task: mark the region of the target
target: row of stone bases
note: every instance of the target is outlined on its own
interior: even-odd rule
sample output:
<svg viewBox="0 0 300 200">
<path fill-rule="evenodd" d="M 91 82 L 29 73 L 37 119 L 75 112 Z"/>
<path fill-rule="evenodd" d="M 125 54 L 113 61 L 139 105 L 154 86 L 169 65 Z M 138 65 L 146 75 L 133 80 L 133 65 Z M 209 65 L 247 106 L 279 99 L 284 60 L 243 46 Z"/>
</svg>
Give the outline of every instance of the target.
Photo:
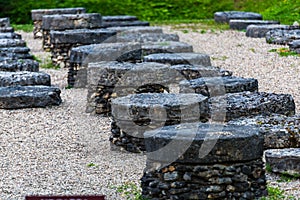
<svg viewBox="0 0 300 200">
<path fill-rule="evenodd" d="M 263 16 L 257 13 L 250 12 L 228 11 L 223 12 L 218 12 L 214 13 L 214 18 L 216 22 L 221 23 L 229 23 L 230 29 L 241 30 L 246 30 L 246 36 L 256 38 L 266 38 L 266 42 L 271 44 L 288 45 L 290 50 L 300 54 L 300 27 L 298 22 L 296 22 L 292 25 L 281 25 L 279 21 L 274 21 L 262 20 Z"/>
<path fill-rule="evenodd" d="M 0 21 L 0 108 L 5 109 L 30 108 L 33 107 L 43 107 L 55 105 L 59 105 L 62 101 L 60 97 L 61 92 L 59 88 L 51 86 L 51 82 L 50 75 L 45 73 L 39 72 L 39 63 L 35 61 L 30 53 L 30 49 L 27 47 L 25 42 L 19 34 L 15 33 L 13 28 L 11 27 L 9 18 L 1 18 Z"/>
<path fill-rule="evenodd" d="M 142 152 L 147 153 L 147 161 L 144 174 L 141 180 L 143 196 L 150 199 L 254 199 L 267 195 L 263 151 L 267 149 L 266 160 L 274 171 L 300 172 L 298 163 L 290 162 L 292 158 L 286 157 L 283 164 L 278 148 L 288 148 L 289 154 L 299 158 L 299 151 L 290 147 L 299 147 L 299 117 L 295 116 L 295 106 L 292 95 L 258 92 L 258 83 L 256 79 L 231 76 L 232 72 L 212 66 L 209 55 L 193 52 L 192 46 L 179 41 L 179 36 L 172 34 L 164 34 L 161 28 L 145 26 L 147 22 L 137 25 L 139 21 L 133 16 L 102 17 L 98 14 L 84 13 L 84 8 L 71 8 L 73 9 L 36 10 L 32 12 L 33 16 L 37 15 L 35 22 L 35 37 L 42 37 L 45 50 L 51 51 L 53 64 L 69 68 L 68 83 L 71 87 L 88 87 L 87 111 L 112 118 L 110 139 L 112 147 L 135 153 Z M 75 13 L 64 13 L 71 10 Z M 119 27 L 110 27 L 111 24 Z"/>
</svg>

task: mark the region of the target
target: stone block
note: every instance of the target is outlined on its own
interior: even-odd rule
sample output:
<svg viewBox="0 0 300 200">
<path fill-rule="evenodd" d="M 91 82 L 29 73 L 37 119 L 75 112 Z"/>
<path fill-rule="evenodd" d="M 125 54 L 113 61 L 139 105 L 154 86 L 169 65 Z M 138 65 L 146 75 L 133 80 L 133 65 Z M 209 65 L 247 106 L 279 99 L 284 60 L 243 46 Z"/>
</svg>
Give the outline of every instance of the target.
<svg viewBox="0 0 300 200">
<path fill-rule="evenodd" d="M 155 62 L 172 65 L 183 64 L 200 65 L 207 66 L 211 66 L 211 63 L 209 55 L 205 54 L 197 53 L 160 53 L 158 54 L 152 54 L 145 56 L 144 57 L 144 62 Z"/>
<path fill-rule="evenodd" d="M 0 18 L 0 27 L 3 28 L 10 27 L 10 20 L 7 16 L 6 18 Z"/>
<path fill-rule="evenodd" d="M 246 78 L 229 76 L 225 76 L 225 77 L 220 76 L 218 77 L 202 77 L 197 79 L 189 80 L 182 81 L 180 84 L 180 92 L 183 93 L 190 92 L 190 88 L 192 88 L 197 94 L 201 94 L 205 96 L 212 97 L 216 96 L 223 95 L 226 93 L 235 93 L 247 91 L 253 92 L 257 92 L 258 90 L 258 82 L 256 79 L 250 78 Z"/>
<path fill-rule="evenodd" d="M 289 43 L 288 44 L 290 50 L 295 52 L 299 54 L 300 54 L 300 39 L 296 40 L 294 40 Z"/>
<path fill-rule="evenodd" d="M 229 23 L 230 29 L 241 30 L 246 30 L 249 25 L 275 25 L 280 23 L 279 21 L 275 21 L 259 20 L 230 20 Z"/>
<path fill-rule="evenodd" d="M 240 117 L 260 115 L 263 114 L 267 115 L 276 114 L 281 114 L 289 116 L 295 114 L 295 104 L 293 99 L 290 94 L 280 94 L 261 92 L 241 92 L 239 93 L 228 93 L 222 96 L 211 97 L 209 100 L 210 102 L 210 108 L 211 116 L 213 121 L 229 121 Z"/>
<path fill-rule="evenodd" d="M 87 74 L 86 69 L 88 64 L 91 63 L 105 61 L 133 62 L 136 62 L 141 60 L 142 53 L 141 48 L 141 43 L 104 43 L 98 44 L 86 45 L 74 48 L 72 48 L 70 56 L 70 63 L 68 75 L 68 85 L 76 87 L 86 87 L 87 83 Z"/>
<path fill-rule="evenodd" d="M 25 71 L 21 72 L 0 72 L 0 87 L 17 86 L 26 86 L 43 85 L 50 86 L 51 84 L 51 82 L 50 75 L 40 72 L 32 72 Z"/>
<path fill-rule="evenodd" d="M 283 25 L 277 24 L 275 25 L 251 25 L 247 26 L 246 32 L 246 36 L 248 37 L 257 38 L 263 38 L 265 37 L 267 32 L 271 30 L 278 29 L 288 29 L 289 25 Z"/>
<path fill-rule="evenodd" d="M 143 43 L 142 46 L 142 53 L 144 56 L 146 55 L 160 53 L 178 53 L 189 52 L 193 52 L 193 46 L 186 43 L 173 41 L 166 41 L 164 42 L 155 42 Z"/>
<path fill-rule="evenodd" d="M 21 35 L 13 32 L 4 32 L 0 33 L 0 39 L 21 39 Z"/>
<path fill-rule="evenodd" d="M 15 39 L 8 38 L 4 39 L 0 39 L 0 48 L 4 48 L 19 47 L 26 47 L 26 42 L 24 40 L 20 39 Z"/>
<path fill-rule="evenodd" d="M 0 27 L 0 33 L 13 33 L 14 32 L 14 28 L 12 27 Z"/>
<path fill-rule="evenodd" d="M 15 72 L 19 71 L 23 71 L 38 72 L 39 70 L 39 64 L 38 62 L 31 59 L 25 59 L 13 60 L 9 59 L 0 62 L 0 71 Z"/>
<path fill-rule="evenodd" d="M 117 34 L 124 35 L 129 34 L 133 34 L 140 33 L 138 34 L 147 33 L 151 33 L 162 34 L 163 32 L 162 28 L 161 27 L 147 26 L 126 26 L 122 27 L 109 27 L 105 29 L 117 32 Z"/>
<path fill-rule="evenodd" d="M 139 21 L 137 17 L 135 16 L 123 15 L 119 15 L 117 16 L 103 16 L 102 19 L 102 27 L 106 27 L 104 28 L 111 27 L 120 27 L 137 26 L 148 26 L 150 25 L 149 22 L 143 21 Z"/>
<path fill-rule="evenodd" d="M 295 27 L 287 30 L 283 29 L 270 30 L 270 31 L 266 33 L 266 42 L 272 44 L 286 45 L 291 42 L 295 40 L 299 40 L 300 38 L 300 29 L 299 27 L 297 28 Z"/>
<path fill-rule="evenodd" d="M 300 136 L 299 132 L 300 126 L 299 128 L 300 116 L 298 115 L 292 116 L 288 116 L 276 114 L 270 115 L 261 115 L 249 117 L 245 117 L 233 120 L 228 122 L 229 124 L 242 125 L 254 125 L 260 128 L 260 132 L 264 135 L 264 149 L 271 149 L 294 148 L 300 148 Z"/>
<path fill-rule="evenodd" d="M 61 93 L 60 89 L 56 87 L 46 86 L 17 86 L 13 87 L 0 87 L 0 108 L 3 109 L 16 109 L 25 108 L 44 107 L 56 105 L 60 105 L 62 101 L 60 97 L 60 93 Z"/>
<path fill-rule="evenodd" d="M 299 175 L 300 173 L 300 148 L 288 148 L 286 149 L 270 149 L 265 151 L 265 155 L 266 165 L 267 165 L 271 168 L 272 172 L 279 173 L 294 175 Z"/>
<path fill-rule="evenodd" d="M 153 42 L 157 42 L 174 41 L 179 41 L 179 37 L 177 34 L 151 33 L 128 33 L 125 34 L 118 34 L 117 37 L 117 42 L 138 42 L 142 43 Z"/>
<path fill-rule="evenodd" d="M 143 135 L 145 131 L 163 127 L 169 125 L 177 124 L 185 122 L 197 122 L 203 114 L 207 114 L 208 105 L 207 98 L 201 95 L 195 94 L 181 94 L 159 93 L 145 93 L 141 94 L 135 94 L 117 98 L 112 100 L 112 114 L 113 118 L 112 129 L 112 134 L 110 138 L 112 144 L 131 152 L 145 152 L 144 139 Z"/>
<path fill-rule="evenodd" d="M 214 18 L 215 22 L 220 23 L 229 23 L 230 20 L 235 19 L 252 20 L 262 20 L 262 15 L 258 13 L 251 12 L 237 11 L 224 11 L 222 12 L 215 12 L 214 14 Z"/>
<path fill-rule="evenodd" d="M 144 174 L 141 180 L 142 194 L 143 198 L 157 199 L 233 199 L 242 197 L 246 199 L 259 199 L 259 197 L 267 195 L 265 171 L 262 159 L 263 149 L 263 137 L 257 128 L 252 126 L 242 126 L 202 123 L 187 123 L 170 126 L 166 126 L 156 130 L 148 131 L 144 133 L 147 154 L 146 166 L 144 170 Z"/>
</svg>

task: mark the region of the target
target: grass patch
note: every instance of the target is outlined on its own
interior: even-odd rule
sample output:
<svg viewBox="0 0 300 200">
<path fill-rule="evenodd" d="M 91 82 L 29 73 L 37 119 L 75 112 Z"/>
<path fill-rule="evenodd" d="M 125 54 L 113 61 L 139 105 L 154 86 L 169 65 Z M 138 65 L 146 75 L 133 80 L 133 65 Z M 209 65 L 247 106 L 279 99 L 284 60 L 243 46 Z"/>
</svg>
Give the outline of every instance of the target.
<svg viewBox="0 0 300 200">
<path fill-rule="evenodd" d="M 42 59 L 35 55 L 33 55 L 35 61 L 36 60 L 38 63 L 39 61 L 39 67 L 45 69 L 54 69 L 56 70 L 61 68 L 58 66 L 53 65 L 52 61 L 48 56 L 46 59 Z"/>
<path fill-rule="evenodd" d="M 267 188 L 268 192 L 268 196 L 266 197 L 262 197 L 261 200 L 280 200 L 285 199 L 292 200 L 296 200 L 296 198 L 292 196 L 288 196 L 284 195 L 284 191 L 282 190 L 278 187 L 269 187 Z"/>
<path fill-rule="evenodd" d="M 299 56 L 299 54 L 295 53 L 297 52 L 292 51 L 288 48 L 280 48 L 276 49 L 272 49 L 268 51 L 271 52 L 275 52 L 279 54 L 281 56 L 286 56 L 284 57 L 289 56 Z"/>
<path fill-rule="evenodd" d="M 13 27 L 15 31 L 20 31 L 29 32 L 33 32 L 33 28 L 34 28 L 32 24 L 12 24 L 11 26 Z"/>
<path fill-rule="evenodd" d="M 118 186 L 114 186 L 111 188 L 116 189 L 117 193 L 119 193 L 128 200 L 148 200 L 144 198 L 143 199 L 141 192 L 141 190 L 135 183 L 131 182 L 127 182 L 122 185 Z"/>
</svg>

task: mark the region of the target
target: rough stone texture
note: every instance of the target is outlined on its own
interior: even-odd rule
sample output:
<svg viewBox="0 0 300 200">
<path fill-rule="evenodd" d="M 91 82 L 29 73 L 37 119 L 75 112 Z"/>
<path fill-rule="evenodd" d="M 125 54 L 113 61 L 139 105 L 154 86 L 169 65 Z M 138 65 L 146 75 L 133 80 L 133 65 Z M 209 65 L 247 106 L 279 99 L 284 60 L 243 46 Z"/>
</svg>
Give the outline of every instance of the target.
<svg viewBox="0 0 300 200">
<path fill-rule="evenodd" d="M 195 79 L 202 77 L 215 77 L 232 76 L 232 72 L 218 67 L 212 66 L 194 65 L 185 64 L 182 64 L 178 65 L 173 65 L 169 67 L 172 69 L 174 69 L 178 71 L 184 76 L 186 80 L 190 80 Z"/>
<path fill-rule="evenodd" d="M 74 15 L 70 14 L 62 15 L 47 15 L 43 16 L 43 21 L 42 25 L 43 33 L 43 46 L 46 51 L 51 46 L 50 39 L 50 30 L 57 31 L 71 30 L 78 29 L 94 29 L 101 28 L 102 19 L 100 14 L 98 13 L 86 13 L 84 14 L 78 14 Z"/>
<path fill-rule="evenodd" d="M 61 93 L 60 89 L 56 87 L 42 86 L 16 86 L 14 87 L 0 87 L 0 108 L 5 109 L 17 109 L 24 108 L 41 107 L 45 107 L 55 105 L 59 105 L 62 101 L 60 97 L 60 93 Z"/>
<path fill-rule="evenodd" d="M 143 43 L 152 42 L 156 42 L 173 41 L 179 41 L 179 37 L 177 34 L 173 34 L 155 33 L 128 33 L 124 34 L 118 34 L 117 37 L 117 42 L 138 42 Z"/>
<path fill-rule="evenodd" d="M 298 115 L 292 116 L 288 116 L 276 114 L 269 115 L 271 116 L 262 115 L 249 117 L 245 117 L 238 119 L 233 120 L 228 122 L 229 124 L 242 125 L 254 125 L 260 128 L 260 132 L 264 135 L 265 139 L 264 144 L 264 148 L 267 149 L 291 148 L 300 148 L 300 116 Z"/>
<path fill-rule="evenodd" d="M 103 22 L 120 22 L 135 21 L 139 19 L 135 16 L 125 15 L 117 15 L 113 16 L 103 16 L 102 18 Z"/>
<path fill-rule="evenodd" d="M 180 81 L 198 78 L 206 75 L 210 76 L 212 73 L 225 76 L 232 75 L 227 71 L 223 71 L 219 68 L 209 66 L 206 70 L 204 66 L 192 66 L 188 65 L 184 66 L 169 66 L 158 63 L 141 63 L 135 64 L 131 63 L 109 62 L 100 62 L 98 63 L 90 63 L 88 67 L 88 97 L 87 112 L 94 112 L 97 114 L 106 115 L 110 115 L 111 111 L 110 103 L 112 98 L 124 96 L 130 94 L 146 92 L 163 92 L 165 91 L 175 93 L 179 93 L 179 85 Z M 191 90 L 192 94 L 194 91 L 192 88 Z"/>
<path fill-rule="evenodd" d="M 15 60 L 7 59 L 9 60 L 0 61 L 0 71 L 14 72 L 21 71 L 25 71 L 38 72 L 39 70 L 39 64 L 38 62 L 31 59 L 23 59 Z"/>
<path fill-rule="evenodd" d="M 288 44 L 288 45 L 290 49 L 291 50 L 299 54 L 300 54 L 300 39 L 296 40 L 294 40 L 289 43 Z"/>
<path fill-rule="evenodd" d="M 167 41 L 163 42 L 157 42 L 143 43 L 142 46 L 142 53 L 144 56 L 146 55 L 158 53 L 178 53 L 189 52 L 193 52 L 193 48 L 192 45 L 187 44 L 187 43 L 171 41 Z"/>
<path fill-rule="evenodd" d="M 263 38 L 265 37 L 267 32 L 271 30 L 278 29 L 288 29 L 289 25 L 282 25 L 278 24 L 280 25 L 251 25 L 247 26 L 246 32 L 246 36 L 248 37 L 257 38 Z"/>
<path fill-rule="evenodd" d="M 183 64 L 200 65 L 207 66 L 211 66 L 211 63 L 209 55 L 198 53 L 173 53 L 175 54 L 169 53 L 161 53 L 157 54 L 153 54 L 146 56 L 144 56 L 144 62 L 155 62 L 167 64 L 172 65 Z"/>
<path fill-rule="evenodd" d="M 299 175 L 300 173 L 300 148 L 290 148 L 286 149 L 274 149 L 266 150 L 265 152 L 265 156 L 266 164 L 270 167 L 273 172 L 278 173 L 287 173 L 291 175 Z"/>
<path fill-rule="evenodd" d="M 265 173 L 262 160 L 263 148 L 263 138 L 258 129 L 250 126 L 236 126 L 232 125 L 224 126 L 217 124 L 190 123 L 164 127 L 158 130 L 144 132 L 147 151 L 152 152 L 147 154 L 146 167 L 141 181 L 142 185 L 142 193 L 145 198 L 154 199 L 256 199 L 267 194 L 266 187 Z M 201 148 L 206 145 L 212 146 L 206 154 Z M 210 145 L 210 141 L 216 142 Z"/>
<path fill-rule="evenodd" d="M 138 20 L 134 21 L 107 21 L 109 22 L 103 21 L 102 23 L 102 27 L 106 28 L 109 27 L 122 27 L 126 26 L 124 27 L 131 26 L 150 26 L 150 23 L 146 21 L 141 21 Z"/>
<path fill-rule="evenodd" d="M 76 29 L 78 30 L 56 31 L 50 31 L 51 43 L 51 54 L 52 64 L 63 67 L 69 67 L 69 59 L 70 53 L 72 48 L 75 47 L 92 44 L 96 44 L 105 42 L 109 43 L 112 42 L 116 42 L 116 32 L 103 29 Z"/>
<path fill-rule="evenodd" d="M 33 31 L 34 39 L 39 38 L 43 38 L 42 24 L 42 20 L 44 15 L 53 15 L 72 14 L 78 14 L 85 13 L 85 8 L 79 7 L 75 8 L 66 8 L 48 9 L 39 9 L 31 10 L 31 14 L 32 20 L 34 24 L 34 29 Z"/>
<path fill-rule="evenodd" d="M 145 147 L 143 133 L 148 130 L 151 130 L 165 126 L 177 124 L 185 122 L 194 122 L 198 121 L 202 113 L 207 113 L 208 105 L 207 98 L 201 95 L 195 94 L 177 94 L 155 93 L 146 93 L 142 94 L 135 94 L 117 98 L 112 100 L 112 113 L 113 119 L 111 129 L 112 134 L 110 137 L 111 145 L 130 152 L 138 153 L 146 151 Z"/>
<path fill-rule="evenodd" d="M 10 19 L 8 18 L 0 18 L 0 27 L 2 28 L 5 27 L 3 28 L 10 27 Z"/>
<path fill-rule="evenodd" d="M 241 30 L 246 30 L 249 25 L 273 25 L 281 23 L 278 21 L 274 21 L 260 20 L 230 20 L 229 23 L 230 29 Z"/>
<path fill-rule="evenodd" d="M 210 102 L 210 111 L 212 114 L 212 120 L 217 121 L 229 121 L 240 117 L 260 115 L 263 114 L 268 115 L 273 114 L 281 114 L 289 116 L 295 114 L 295 104 L 293 99 L 290 94 L 278 94 L 262 92 L 243 92 L 239 93 L 229 93 L 222 96 L 211 97 L 209 100 Z"/>
<path fill-rule="evenodd" d="M 0 39 L 21 39 L 21 35 L 13 32 L 4 32 L 0 33 Z"/>
<path fill-rule="evenodd" d="M 0 33 L 13 33 L 14 32 L 14 28 L 12 27 L 0 27 Z"/>
<path fill-rule="evenodd" d="M 235 11 L 225 11 L 223 12 L 215 12 L 214 14 L 214 18 L 215 22 L 222 23 L 229 23 L 229 21 L 233 19 L 254 20 L 262 20 L 262 15 L 258 13 L 251 12 Z"/>
<path fill-rule="evenodd" d="M 51 84 L 51 82 L 50 75 L 40 72 L 29 72 L 23 71 L 25 72 L 0 72 L 0 87 L 16 86 L 21 85 L 19 86 L 39 85 L 43 85 L 50 86 Z"/>
<path fill-rule="evenodd" d="M 5 39 L 0 39 L 0 48 L 4 48 L 17 47 L 26 47 L 26 42 L 24 40 L 20 39 L 14 39 L 9 38 Z"/>
<path fill-rule="evenodd" d="M 256 92 L 258 91 L 258 82 L 256 79 L 250 78 L 245 78 L 229 76 L 225 76 L 227 77 L 206 77 L 190 80 L 182 81 L 180 84 L 180 92 L 183 93 L 190 92 L 190 88 L 194 89 L 195 93 L 204 95 L 209 97 L 214 96 L 224 95 L 226 93 L 235 93 L 247 91 Z"/>
<path fill-rule="evenodd" d="M 146 33 L 155 33 L 160 34 L 158 33 L 163 33 L 163 31 L 161 27 L 147 26 L 127 26 L 123 27 L 108 27 L 107 30 L 109 30 L 117 32 L 117 34 L 125 35 L 126 34 L 141 33 L 139 34 Z"/>
<path fill-rule="evenodd" d="M 287 29 L 282 29 L 270 30 L 270 31 L 266 33 L 266 42 L 271 44 L 275 44 L 286 45 L 294 40 L 299 40 L 300 38 L 300 30 L 299 26 L 295 27 L 291 27 L 290 29 L 286 30 Z"/>
<path fill-rule="evenodd" d="M 142 52 L 140 43 L 103 43 L 101 44 L 96 44 L 88 45 L 72 48 L 70 56 L 70 64 L 68 74 L 68 85 L 73 87 L 86 87 L 87 83 L 87 70 L 86 70 L 88 63 L 94 62 L 107 61 L 132 62 L 136 62 L 141 60 Z"/>
</svg>

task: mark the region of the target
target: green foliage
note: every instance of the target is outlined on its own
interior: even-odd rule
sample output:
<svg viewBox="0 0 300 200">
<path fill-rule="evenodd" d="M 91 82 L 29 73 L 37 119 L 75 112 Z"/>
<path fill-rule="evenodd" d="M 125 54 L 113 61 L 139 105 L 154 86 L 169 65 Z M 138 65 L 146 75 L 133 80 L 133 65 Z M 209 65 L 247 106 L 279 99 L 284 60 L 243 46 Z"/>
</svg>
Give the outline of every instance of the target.
<svg viewBox="0 0 300 200">
<path fill-rule="evenodd" d="M 120 186 L 113 186 L 114 189 L 128 200 L 148 200 L 144 198 L 143 198 L 141 193 L 141 189 L 134 183 L 130 182 L 127 182 Z"/>
<path fill-rule="evenodd" d="M 262 197 L 261 200 L 279 200 L 286 199 L 293 200 L 296 198 L 292 196 L 286 196 L 284 195 L 284 191 L 277 187 L 269 187 L 267 188 L 268 190 L 268 196 L 266 197 Z"/>
<path fill-rule="evenodd" d="M 290 24 L 296 21 L 300 21 L 300 0 L 222 0 L 217 2 L 214 0 L 187 0 L 183 1 L 175 0 L 167 0 L 163 1 L 159 0 L 125 0 L 121 1 L 117 0 L 45 0 L 41 1 L 33 0 L 0 0 L 0 17 L 10 17 L 12 23 L 17 24 L 28 24 L 32 23 L 31 18 L 31 10 L 34 9 L 59 8 L 68 7 L 85 7 L 88 12 L 100 13 L 103 15 L 136 15 L 139 19 L 148 21 L 179 20 L 187 20 L 212 19 L 215 12 L 220 11 L 232 10 L 251 11 L 261 13 L 264 17 L 264 19 L 275 20 L 279 20 L 281 23 Z"/>
<path fill-rule="evenodd" d="M 292 51 L 288 48 L 279 48 L 277 49 L 272 49 L 268 51 L 271 52 L 275 52 L 279 54 L 281 56 L 299 56 L 299 54 L 295 53 L 297 52 Z"/>
<path fill-rule="evenodd" d="M 96 164 L 91 162 L 92 163 L 88 163 L 87 166 L 88 167 L 97 167 L 97 165 Z"/>
<path fill-rule="evenodd" d="M 25 32 L 32 32 L 33 30 L 33 24 L 11 24 L 11 25 L 14 29 L 16 31 L 21 30 Z"/>
</svg>

